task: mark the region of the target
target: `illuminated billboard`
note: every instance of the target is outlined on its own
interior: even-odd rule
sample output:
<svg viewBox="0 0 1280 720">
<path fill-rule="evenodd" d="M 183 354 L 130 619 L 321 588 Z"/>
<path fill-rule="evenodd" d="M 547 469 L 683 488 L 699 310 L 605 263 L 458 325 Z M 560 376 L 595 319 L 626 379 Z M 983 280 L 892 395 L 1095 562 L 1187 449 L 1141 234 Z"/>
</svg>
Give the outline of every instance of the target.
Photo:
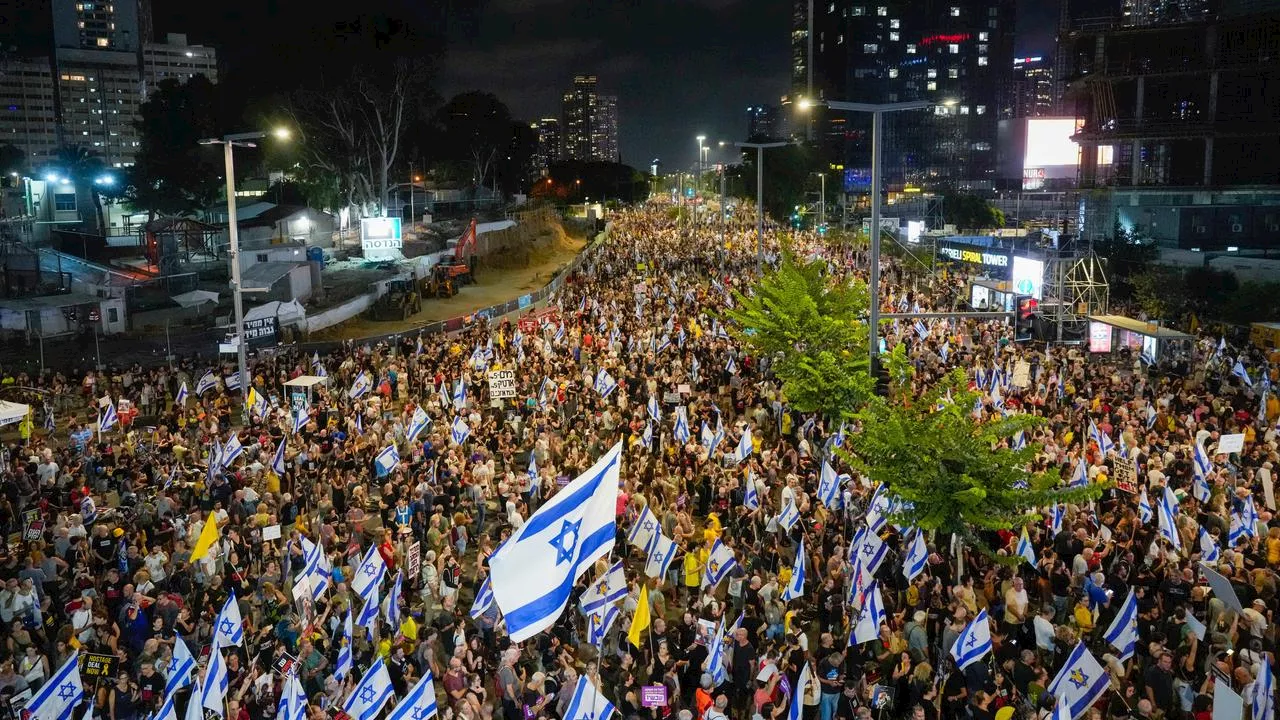
<svg viewBox="0 0 1280 720">
<path fill-rule="evenodd" d="M 1011 283 L 1013 291 L 1017 294 L 1030 296 L 1041 301 L 1044 270 L 1044 262 L 1024 257 L 1014 256 L 1012 264 Z"/>
<path fill-rule="evenodd" d="M 1108 353 L 1112 351 L 1112 336 L 1113 328 L 1109 325 L 1094 321 L 1089 322 L 1089 351 L 1095 353 Z"/>
<path fill-rule="evenodd" d="M 1080 148 L 1071 138 L 1083 122 L 1073 118 L 1027 118 L 1027 138 L 1023 164 L 1023 169 L 1036 168 L 1044 168 L 1048 176 L 1053 177 L 1048 168 L 1068 166 L 1073 169 L 1078 167 Z"/>
</svg>

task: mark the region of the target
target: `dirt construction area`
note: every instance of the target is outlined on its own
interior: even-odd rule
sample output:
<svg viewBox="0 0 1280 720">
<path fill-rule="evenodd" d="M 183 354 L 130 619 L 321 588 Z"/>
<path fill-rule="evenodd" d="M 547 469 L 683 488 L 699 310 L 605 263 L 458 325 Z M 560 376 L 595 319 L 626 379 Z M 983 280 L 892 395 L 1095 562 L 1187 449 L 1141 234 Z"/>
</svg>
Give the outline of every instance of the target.
<svg viewBox="0 0 1280 720">
<path fill-rule="evenodd" d="M 461 287 L 458 294 L 448 299 L 423 298 L 421 311 L 405 320 L 375 321 L 362 316 L 310 335 L 309 341 L 329 341 L 409 331 L 431 322 L 461 316 L 492 305 L 512 300 L 541 288 L 547 284 L 556 271 L 568 264 L 585 246 L 586 238 L 570 236 L 558 223 L 544 229 L 537 245 L 539 249 L 521 254 L 528 257 L 513 258 L 500 255 L 481 259 L 476 269 L 477 283 Z"/>
</svg>

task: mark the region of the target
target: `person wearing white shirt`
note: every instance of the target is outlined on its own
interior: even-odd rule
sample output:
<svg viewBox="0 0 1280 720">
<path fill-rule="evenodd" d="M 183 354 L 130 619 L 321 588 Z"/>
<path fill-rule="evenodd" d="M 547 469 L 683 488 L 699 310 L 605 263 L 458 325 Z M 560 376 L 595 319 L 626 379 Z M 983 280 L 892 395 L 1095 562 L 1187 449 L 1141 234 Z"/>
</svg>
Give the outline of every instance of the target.
<svg viewBox="0 0 1280 720">
<path fill-rule="evenodd" d="M 1033 619 L 1033 625 L 1037 647 L 1043 651 L 1052 653 L 1055 648 L 1056 629 L 1052 621 L 1056 611 L 1052 605 L 1045 605 Z"/>
</svg>

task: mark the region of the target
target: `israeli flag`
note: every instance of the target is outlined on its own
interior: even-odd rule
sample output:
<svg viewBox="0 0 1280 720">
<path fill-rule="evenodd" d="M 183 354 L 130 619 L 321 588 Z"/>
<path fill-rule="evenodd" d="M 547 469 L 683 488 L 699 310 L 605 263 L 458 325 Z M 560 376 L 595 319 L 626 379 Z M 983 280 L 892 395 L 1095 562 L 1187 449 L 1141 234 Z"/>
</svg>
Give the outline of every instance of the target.
<svg viewBox="0 0 1280 720">
<path fill-rule="evenodd" d="M 1012 449 L 1016 451 L 1025 449 L 1027 445 L 1025 435 L 1025 431 L 1020 430 L 1013 436 Z"/>
<path fill-rule="evenodd" d="M 184 406 L 187 400 L 189 395 L 186 383 L 184 381 L 181 385 L 175 398 L 174 404 L 179 407 Z"/>
<path fill-rule="evenodd" d="M 1068 487 L 1073 488 L 1088 487 L 1088 479 L 1087 466 L 1082 456 L 1075 466 L 1071 477 L 1068 483 Z"/>
<path fill-rule="evenodd" d="M 1145 486 L 1140 490 L 1138 508 L 1140 520 L 1143 524 L 1149 523 L 1153 516 L 1153 510 L 1148 497 Z"/>
<path fill-rule="evenodd" d="M 1228 536 L 1228 547 L 1235 548 L 1239 543 L 1247 541 L 1249 536 L 1240 514 L 1233 511 L 1230 518 L 1230 526 Z"/>
<path fill-rule="evenodd" d="M 712 677 L 713 685 L 717 687 L 727 681 L 727 666 L 725 654 L 725 635 L 723 625 L 724 620 L 722 618 L 717 624 L 713 632 L 711 646 L 708 651 L 707 670 Z"/>
<path fill-rule="evenodd" d="M 211 482 L 216 478 L 218 473 L 222 466 L 221 458 L 222 454 L 222 450 L 219 441 L 215 438 L 210 450 L 207 462 L 207 479 Z"/>
<path fill-rule="evenodd" d="M 220 646 L 241 646 L 244 640 L 243 629 L 243 622 L 237 599 L 232 589 L 218 616 L 215 627 Z"/>
<path fill-rule="evenodd" d="M 868 531 L 861 535 L 861 541 L 855 545 L 856 551 L 865 572 L 870 576 L 874 576 L 887 555 L 888 547 L 876 533 Z"/>
<path fill-rule="evenodd" d="M 992 650 L 989 616 L 984 608 L 965 628 L 957 638 L 950 650 L 950 654 L 954 658 L 958 669 L 963 671 L 966 667 L 979 660 Z"/>
<path fill-rule="evenodd" d="M 651 578 L 661 578 L 665 577 L 677 551 L 675 542 L 660 533 L 655 534 L 647 550 L 647 558 L 645 566 L 645 575 Z"/>
<path fill-rule="evenodd" d="M 726 363 L 725 368 L 725 372 L 729 374 L 736 374 L 737 368 L 734 358 L 730 356 Z"/>
<path fill-rule="evenodd" d="M 1204 528 L 1203 524 L 1199 530 L 1199 544 L 1201 544 L 1201 559 L 1205 562 L 1218 562 L 1222 554 L 1217 542 L 1213 541 L 1213 537 Z"/>
<path fill-rule="evenodd" d="M 1159 529 L 1161 537 L 1163 537 L 1177 550 L 1181 550 L 1180 538 L 1173 518 L 1178 512 L 1177 501 L 1171 489 L 1166 485 L 1159 503 Z"/>
<path fill-rule="evenodd" d="M 579 675 L 571 700 L 562 720 L 609 720 L 615 712 L 613 704 L 583 675 Z"/>
<path fill-rule="evenodd" d="M 828 461 L 824 459 L 821 468 L 817 494 L 820 501 L 830 509 L 837 509 L 839 504 L 839 493 L 840 483 L 835 471 Z"/>
<path fill-rule="evenodd" d="M 384 615 L 388 624 L 394 632 L 399 628 L 400 604 L 402 589 L 403 572 L 398 571 L 395 581 L 389 594 L 384 602 Z"/>
<path fill-rule="evenodd" d="M 1127 661 L 1134 655 L 1139 639 L 1137 622 L 1138 612 L 1135 591 L 1131 588 L 1126 598 L 1120 609 L 1104 636 L 1105 640 L 1119 652 L 1120 661 Z"/>
<path fill-rule="evenodd" d="M 1024 558 L 1034 570 L 1038 567 L 1034 550 L 1025 525 L 1022 530 L 1020 538 L 1016 548 L 1016 554 Z"/>
<path fill-rule="evenodd" d="M 804 593 L 805 571 L 806 563 L 804 539 L 801 538 L 794 563 L 791 577 L 787 585 L 783 590 L 780 597 L 784 603 L 802 597 Z"/>
<path fill-rule="evenodd" d="M 456 416 L 451 428 L 451 439 L 457 445 L 461 445 L 466 442 L 471 432 L 469 427 L 461 416 Z"/>
<path fill-rule="evenodd" d="M 886 616 L 879 586 L 877 581 L 870 581 L 862 595 L 864 599 L 848 643 L 851 646 L 874 641 L 879 638 L 879 628 L 885 622 Z"/>
<path fill-rule="evenodd" d="M 893 502 L 888 495 L 887 485 L 880 483 L 872 494 L 865 517 L 865 521 L 868 528 L 872 533 L 878 533 L 888 524 L 886 516 L 892 512 Z"/>
<path fill-rule="evenodd" d="M 587 619 L 587 642 L 597 648 L 601 646 L 609 630 L 621 612 L 616 605 L 611 605 L 589 615 Z"/>
<path fill-rule="evenodd" d="M 1213 469 L 1212 462 L 1201 444 L 1197 442 L 1193 448 L 1193 495 L 1199 502 L 1208 502 L 1210 494 L 1210 490 L 1207 480 L 1208 475 Z"/>
<path fill-rule="evenodd" d="M 1056 698 L 1059 703 L 1065 703 L 1070 711 L 1070 717 L 1074 720 L 1087 712 L 1094 703 L 1109 687 L 1110 679 L 1106 671 L 1089 652 L 1083 642 L 1079 642 L 1048 688 L 1048 692 Z"/>
<path fill-rule="evenodd" d="M 600 394 L 602 398 L 607 398 L 617 387 L 617 383 L 613 377 L 602 367 L 597 374 L 595 379 L 594 386 L 596 392 Z"/>
<path fill-rule="evenodd" d="M 1253 383 L 1241 361 L 1237 360 L 1231 371 L 1232 375 L 1243 380 L 1246 385 L 1251 388 Z"/>
<path fill-rule="evenodd" d="M 913 539 L 904 558 L 903 575 L 909 583 L 926 568 L 928 556 L 928 547 L 922 530 L 916 529 L 913 534 Z"/>
<path fill-rule="evenodd" d="M 186 687 L 192 683 L 191 673 L 196 665 L 194 657 L 181 636 L 175 633 L 175 642 L 171 658 L 165 670 L 166 676 L 166 694 L 171 695 L 178 690 Z"/>
<path fill-rule="evenodd" d="M 409 691 L 392 710 L 386 720 L 426 720 L 437 715 L 438 711 L 433 674 L 428 667 L 423 676 Z"/>
<path fill-rule="evenodd" d="M 810 673 L 810 667 L 808 663 L 804 663 L 801 671 L 797 679 L 796 687 L 793 690 L 788 702 L 788 709 L 787 720 L 801 720 L 803 714 L 804 700 L 809 684 L 813 682 Z"/>
<path fill-rule="evenodd" d="M 529 456 L 529 464 L 526 472 L 530 482 L 530 492 L 536 495 L 540 488 L 540 476 L 536 461 L 534 449 L 530 449 Z"/>
<path fill-rule="evenodd" d="M 744 428 L 743 432 L 738 443 L 735 455 L 735 461 L 741 463 L 751 456 L 754 449 L 750 426 Z"/>
<path fill-rule="evenodd" d="M 197 382 L 196 394 L 201 397 L 207 391 L 215 388 L 217 384 L 217 380 L 212 370 L 207 370 L 200 378 Z"/>
<path fill-rule="evenodd" d="M 628 588 L 622 561 L 619 560 L 601 577 L 588 586 L 582 595 L 580 601 L 580 609 L 584 615 L 588 615 L 607 605 L 612 604 L 627 596 Z"/>
<path fill-rule="evenodd" d="M 1244 501 L 1241 516 L 1242 523 L 1245 529 L 1246 534 L 1251 538 L 1256 537 L 1257 527 L 1260 521 L 1260 517 L 1257 511 L 1253 496 L 1247 496 Z"/>
<path fill-rule="evenodd" d="M 1062 530 L 1065 517 L 1066 507 L 1056 503 L 1051 509 L 1051 529 L 1055 536 L 1059 534 Z"/>
<path fill-rule="evenodd" d="M 703 587 L 715 587 L 738 565 L 734 552 L 718 538 L 714 544 L 709 555 L 702 582 Z"/>
<path fill-rule="evenodd" d="M 613 547 L 616 533 L 616 506 L 623 444 L 618 443 L 591 467 L 538 509 L 490 559 L 490 572 L 495 599 L 505 619 L 512 642 L 520 642 L 553 625 L 564 611 L 576 581 L 599 558 L 608 554 Z"/>
<path fill-rule="evenodd" d="M 943 363 L 947 363 L 950 351 L 949 341 L 945 341 L 939 352 L 940 358 Z"/>
<path fill-rule="evenodd" d="M 301 432 L 310 420 L 308 412 L 304 408 L 299 408 L 293 416 L 293 431 L 295 434 Z"/>
<path fill-rule="evenodd" d="M 1251 715 L 1252 720 L 1275 720 L 1275 703 L 1276 685 L 1273 671 L 1270 663 L 1264 660 L 1258 673 L 1253 683 L 1250 695 Z"/>
<path fill-rule="evenodd" d="M 368 393 L 372 386 L 372 378 L 367 372 L 361 371 L 354 380 L 347 394 L 350 399 L 357 399 Z"/>
<path fill-rule="evenodd" d="M 367 637 L 372 638 L 376 630 L 380 598 L 379 587 L 375 585 L 372 589 L 369 597 L 366 599 L 359 616 L 356 620 L 356 625 L 366 629 Z"/>
<path fill-rule="evenodd" d="M 279 476 L 283 476 L 286 471 L 285 461 L 286 443 L 282 437 L 278 444 L 276 451 L 271 462 L 271 468 L 274 473 Z"/>
<path fill-rule="evenodd" d="M 167 693 L 160 707 L 152 717 L 152 720 L 177 720 L 175 697 L 173 693 Z M 82 716 L 82 720 L 94 720 L 94 699 L 91 697 L 89 701 L 89 707 Z"/>
<path fill-rule="evenodd" d="M 333 675 L 341 683 L 354 668 L 352 651 L 353 631 L 353 624 L 352 611 L 349 607 L 343 622 L 344 633 L 340 647 Z"/>
<path fill-rule="evenodd" d="M 219 463 L 223 468 L 230 467 L 233 463 L 243 452 L 243 447 L 236 431 L 232 430 L 229 438 L 222 447 Z"/>
<path fill-rule="evenodd" d="M 662 338 L 659 342 L 657 349 L 657 353 L 660 354 L 666 349 L 670 346 L 671 342 L 669 335 L 664 334 Z"/>
<path fill-rule="evenodd" d="M 467 400 L 467 387 L 464 377 L 459 377 L 455 384 L 452 397 L 453 404 L 456 410 L 461 410 L 466 406 Z"/>
<path fill-rule="evenodd" d="M 628 543 L 634 547 L 644 549 L 648 547 L 654 537 L 660 530 L 660 524 L 647 504 L 631 527 L 628 536 Z"/>
<path fill-rule="evenodd" d="M 477 591 L 472 605 L 469 612 L 470 617 L 474 620 L 482 617 L 485 613 L 494 603 L 494 598 L 490 579 L 487 575 Z"/>
<path fill-rule="evenodd" d="M 777 522 L 785 531 L 790 532 L 800 518 L 800 514 L 793 500 L 788 499 L 787 503 L 777 517 Z"/>
<path fill-rule="evenodd" d="M 406 434 L 407 441 L 412 443 L 419 434 L 429 426 L 430 420 L 424 409 L 420 405 L 416 407 Z"/>
<path fill-rule="evenodd" d="M 239 390 L 241 387 L 242 378 L 238 370 L 228 375 L 223 378 L 223 382 L 227 390 L 230 391 Z"/>
<path fill-rule="evenodd" d="M 381 711 L 393 695 L 393 686 L 387 669 L 382 659 L 377 658 L 347 698 L 342 710 L 354 720 L 373 720 Z"/>
<path fill-rule="evenodd" d="M 105 409 L 99 418 L 99 424 L 98 429 L 99 433 L 105 433 L 113 426 L 118 424 L 118 416 L 114 404 L 108 399 Z"/>
<path fill-rule="evenodd" d="M 673 430 L 673 436 L 679 445 L 683 445 L 687 443 L 690 437 L 690 433 L 686 411 L 684 407 L 680 406 L 675 409 L 676 415 Z"/>
<path fill-rule="evenodd" d="M 760 509 L 760 504 L 757 487 L 754 474 L 750 469 L 747 470 L 744 488 L 744 497 L 743 502 L 745 507 L 749 510 L 754 511 Z"/>
<path fill-rule="evenodd" d="M 229 682 L 229 674 L 219 640 L 220 635 L 215 633 L 203 683 L 200 689 L 199 703 L 195 703 L 194 695 L 191 702 L 212 711 L 220 717 L 225 717 L 225 700 Z"/>
<path fill-rule="evenodd" d="M 318 599 L 328 587 L 330 581 L 331 569 L 328 558 L 319 545 L 314 543 L 304 536 L 300 536 L 300 543 L 303 550 L 303 570 L 300 576 L 311 583 L 313 599 Z"/>
<path fill-rule="evenodd" d="M 204 720 L 204 709 L 201 702 L 196 699 L 203 697 L 203 684 L 197 679 L 193 681 L 191 694 L 190 694 L 183 720 Z"/>
<path fill-rule="evenodd" d="M 386 563 L 376 546 L 370 546 L 354 575 L 351 582 L 351 587 L 361 598 L 367 598 L 381 583 L 387 571 Z"/>
<path fill-rule="evenodd" d="M 648 400 L 647 405 L 647 411 L 650 418 L 655 422 L 661 422 L 661 414 L 659 401 L 656 396 L 651 395 Z"/>
<path fill-rule="evenodd" d="M 690 370 L 691 376 L 695 382 L 697 381 L 700 369 L 700 362 L 695 354 L 691 361 Z"/>
<path fill-rule="evenodd" d="M 384 477 L 394 470 L 400 461 L 399 453 L 394 445 L 390 445 L 381 451 L 375 459 L 375 468 L 378 477 Z"/>
<path fill-rule="evenodd" d="M 1148 405 L 1146 409 L 1146 427 L 1149 431 L 1154 425 L 1158 416 L 1156 410 L 1152 405 Z"/>
<path fill-rule="evenodd" d="M 646 421 L 646 425 L 641 438 L 641 442 L 646 448 L 651 450 L 653 446 L 653 441 L 654 441 L 652 421 Z"/>
<path fill-rule="evenodd" d="M 283 683 L 276 713 L 277 720 L 305 720 L 307 699 L 305 692 L 297 678 L 296 674 L 289 673 Z"/>
<path fill-rule="evenodd" d="M 74 709 L 80 702 L 85 693 L 82 683 L 78 663 L 80 654 L 75 650 L 58 670 L 26 703 L 22 716 L 30 720 L 70 720 Z"/>
</svg>

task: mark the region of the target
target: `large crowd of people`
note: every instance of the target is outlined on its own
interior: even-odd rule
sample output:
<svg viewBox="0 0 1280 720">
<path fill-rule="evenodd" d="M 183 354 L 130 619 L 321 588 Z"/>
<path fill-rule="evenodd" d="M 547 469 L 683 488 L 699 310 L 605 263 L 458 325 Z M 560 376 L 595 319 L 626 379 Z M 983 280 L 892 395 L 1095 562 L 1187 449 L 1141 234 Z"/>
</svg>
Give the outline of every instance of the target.
<svg viewBox="0 0 1280 720">
<path fill-rule="evenodd" d="M 290 676 L 299 679 L 311 718 L 335 715 L 372 662 L 382 659 L 398 698 L 431 672 L 441 719 L 598 720 L 573 699 L 584 676 L 626 718 L 697 720 L 1051 717 L 1057 701 L 1049 689 L 1077 647 L 1087 647 L 1110 675 L 1110 686 L 1074 717 L 1207 720 L 1223 687 L 1241 696 L 1250 720 L 1274 720 L 1274 702 L 1255 707 L 1260 682 L 1274 676 L 1280 528 L 1274 512 L 1277 401 L 1269 394 L 1270 364 L 1207 337 L 1160 368 L 1143 363 L 1137 350 L 1093 356 L 1080 347 L 1014 342 L 1006 321 L 962 320 L 886 323 L 886 346 L 905 345 L 920 392 L 953 368 L 964 368 L 983 398 L 973 411 L 983 420 L 1017 411 L 1046 420 L 1020 440 L 1040 446 L 1033 468 L 1108 487 L 1096 503 L 1046 510 L 1042 524 L 981 535 L 983 551 L 938 534 L 925 539 L 924 564 L 904 570 L 916 532 L 874 519 L 880 492 L 831 449 L 850 431 L 790 409 L 768 359 L 745 353 L 725 326 L 724 311 L 756 281 L 754 221 L 744 210 L 722 231 L 718 219 L 685 224 L 660 204 L 622 211 L 546 308 L 450 333 L 315 354 L 281 348 L 252 361 L 253 410 L 243 420 L 239 391 L 225 388 L 231 370 L 194 364 L 12 379 L 48 391 L 49 402 L 0 453 L 0 520 L 9 541 L 0 558 L 0 712 L 19 716 L 69 656 L 112 656 L 108 676 L 81 670 L 93 720 L 160 719 L 179 642 L 198 656 L 197 678 L 221 652 L 229 685 L 222 714 L 230 720 L 274 717 Z M 620 441 L 624 445 L 614 550 L 581 579 L 569 607 L 551 629 L 512 644 L 498 604 L 484 599 L 491 555 L 548 500 Z M 964 289 L 964 277 L 915 275 L 908 265 L 886 260 L 884 310 L 950 310 Z M 833 282 L 868 277 L 866 252 L 791 232 L 791 252 L 826 259 Z M 578 598 L 620 561 L 628 591 L 596 614 L 580 612 Z M 395 605 L 367 617 L 358 569 L 371 551 L 389 568 L 380 596 Z M 981 614 L 989 619 L 990 651 L 959 664 L 952 650 Z M 1136 601 L 1137 646 L 1130 654 L 1107 639 L 1131 592 Z M 491 401 L 486 372 L 513 369 L 516 397 Z M 215 643 L 232 597 L 245 640 L 237 646 Z M 879 595 L 873 638 L 859 641 L 870 579 Z M 869 534 L 884 552 L 874 568 L 850 561 Z M 838 503 L 819 497 L 826 463 L 839 479 Z M 283 384 L 302 375 L 325 377 L 300 399 Z M 653 563 L 654 536 L 674 542 L 675 557 Z M 804 591 L 792 593 L 797 552 L 806 552 Z M 636 644 L 626 635 L 638 611 L 652 618 Z M 1208 581 L 1209 571 L 1228 582 L 1238 603 Z M 727 551 L 735 562 L 722 574 L 707 569 Z M 176 692 L 177 713 L 189 704 L 190 688 Z M 780 231 L 771 227 L 768 248 L 776 256 Z M 1218 446 L 1242 432 L 1243 448 Z M 637 541 L 640 518 L 656 524 Z"/>
</svg>

